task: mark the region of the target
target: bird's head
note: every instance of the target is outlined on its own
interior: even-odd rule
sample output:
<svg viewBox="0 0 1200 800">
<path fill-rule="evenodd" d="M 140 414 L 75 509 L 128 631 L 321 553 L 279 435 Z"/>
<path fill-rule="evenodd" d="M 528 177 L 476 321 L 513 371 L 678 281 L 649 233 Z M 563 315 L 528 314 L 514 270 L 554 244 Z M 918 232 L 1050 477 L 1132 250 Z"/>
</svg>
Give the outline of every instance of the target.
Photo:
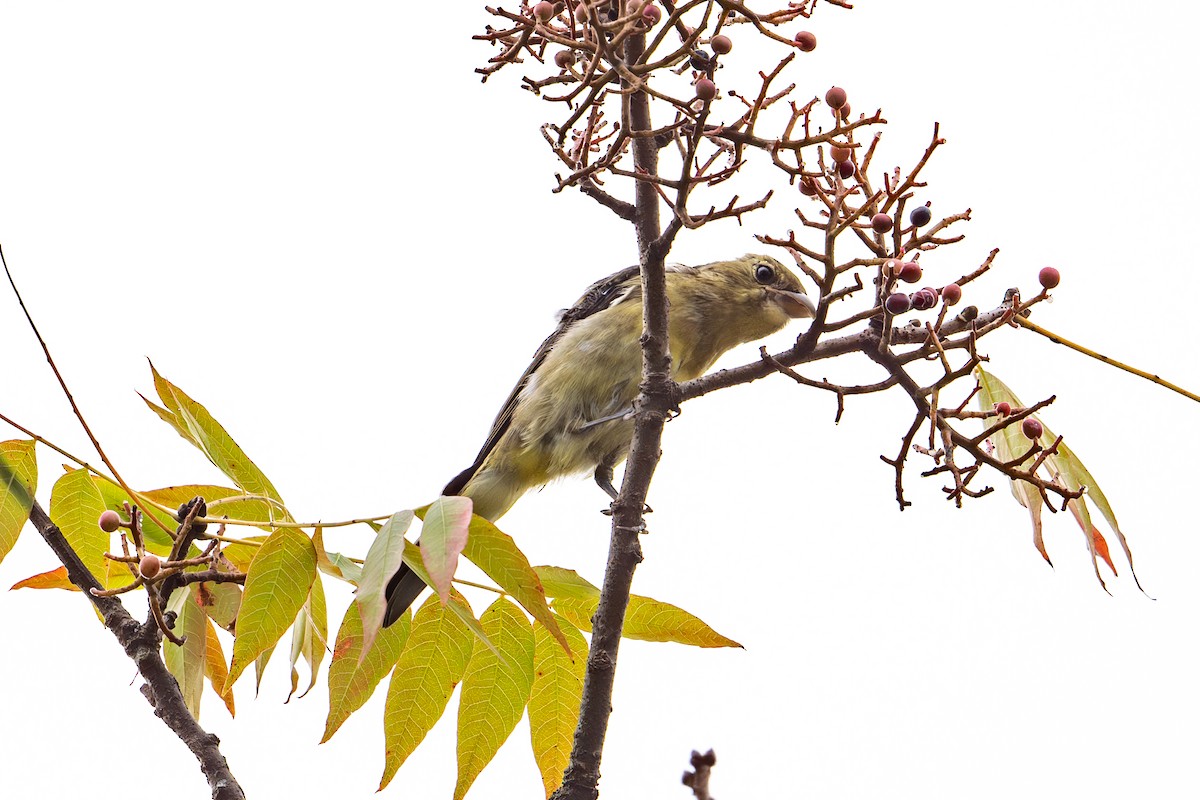
<svg viewBox="0 0 1200 800">
<path fill-rule="evenodd" d="M 773 257 L 759 254 L 748 254 L 736 259 L 707 265 L 701 269 L 710 273 L 709 278 L 722 287 L 721 291 L 727 299 L 754 312 L 779 321 L 775 328 L 782 327 L 788 318 L 810 318 L 815 316 L 818 304 L 806 294 L 800 281 L 794 273 Z"/>
</svg>

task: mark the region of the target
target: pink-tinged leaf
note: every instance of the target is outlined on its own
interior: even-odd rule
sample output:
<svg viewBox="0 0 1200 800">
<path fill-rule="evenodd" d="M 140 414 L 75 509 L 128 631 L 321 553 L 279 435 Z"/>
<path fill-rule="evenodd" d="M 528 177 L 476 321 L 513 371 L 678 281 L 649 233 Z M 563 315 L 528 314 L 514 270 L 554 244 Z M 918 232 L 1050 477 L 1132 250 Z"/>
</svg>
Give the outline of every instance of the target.
<svg viewBox="0 0 1200 800">
<path fill-rule="evenodd" d="M 404 536 L 414 517 L 412 510 L 404 510 L 396 513 L 382 526 L 369 548 L 364 561 L 355 601 L 359 606 L 364 638 L 362 650 L 364 654 L 369 651 L 381 627 L 386 609 L 385 591 L 388 582 L 401 566 L 405 544 Z"/>
<path fill-rule="evenodd" d="M 9 590 L 26 588 L 39 589 L 60 589 L 72 591 L 81 591 L 70 581 L 65 567 L 59 567 L 53 570 L 31 576 L 14 584 Z"/>
<path fill-rule="evenodd" d="M 451 588 L 451 582 L 456 570 L 459 557 L 467 543 L 469 527 L 472 514 L 472 502 L 470 498 L 461 496 L 443 496 L 434 501 L 425 512 L 420 540 L 421 555 L 433 587 L 444 604 L 448 600 Z"/>
<path fill-rule="evenodd" d="M 494 652 L 498 652 L 495 646 L 490 640 L 479 621 L 475 617 L 469 606 L 458 592 L 451 592 L 450 601 L 444 606 L 453 614 L 475 635 L 477 639 Z M 432 581 L 425 570 L 419 547 L 411 542 L 406 542 L 403 557 L 404 563 L 411 569 L 428 585 Z M 417 515 L 423 514 L 427 507 L 416 511 Z"/>
</svg>

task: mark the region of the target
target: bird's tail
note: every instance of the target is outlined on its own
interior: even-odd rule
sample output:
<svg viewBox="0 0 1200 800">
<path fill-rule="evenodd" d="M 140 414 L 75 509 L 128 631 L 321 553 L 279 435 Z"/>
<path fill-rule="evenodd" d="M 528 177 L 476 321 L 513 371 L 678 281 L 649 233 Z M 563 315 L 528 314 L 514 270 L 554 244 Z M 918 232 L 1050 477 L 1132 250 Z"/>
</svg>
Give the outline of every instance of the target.
<svg viewBox="0 0 1200 800">
<path fill-rule="evenodd" d="M 473 501 L 473 513 L 493 522 L 503 515 L 529 487 L 513 471 L 490 468 L 479 469 L 474 465 L 449 483 L 443 491 L 445 495 L 460 495 L 470 497 Z M 394 623 L 415 601 L 427 585 L 406 565 L 402 564 L 385 589 L 387 604 L 383 623 L 385 627 Z"/>
</svg>

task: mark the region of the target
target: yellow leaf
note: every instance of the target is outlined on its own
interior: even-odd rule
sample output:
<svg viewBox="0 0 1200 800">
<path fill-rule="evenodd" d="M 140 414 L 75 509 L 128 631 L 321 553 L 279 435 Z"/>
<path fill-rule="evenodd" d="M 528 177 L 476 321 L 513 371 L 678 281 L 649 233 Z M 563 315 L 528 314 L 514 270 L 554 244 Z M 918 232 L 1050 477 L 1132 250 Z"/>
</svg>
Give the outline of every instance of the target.
<svg viewBox="0 0 1200 800">
<path fill-rule="evenodd" d="M 467 603 L 455 592 L 449 605 L 444 606 L 432 595 L 416 613 L 408 641 L 393 671 L 385 706 L 384 721 L 385 743 L 385 767 L 379 789 L 383 789 L 441 716 L 457 683 L 461 680 L 472 652 L 474 639 L 470 630 L 460 617 L 449 609 L 455 603 Z"/>
<path fill-rule="evenodd" d="M 98 521 L 100 515 L 107 507 L 86 470 L 70 470 L 57 481 L 52 489 L 49 513 L 70 545 L 96 580 L 103 585 L 107 585 L 107 562 L 103 555 L 110 548 L 111 536 L 99 528 Z"/>
<path fill-rule="evenodd" d="M 632 595 L 626 613 L 622 634 L 624 638 L 661 642 L 673 642 L 706 648 L 715 647 L 742 647 L 739 643 L 721 635 L 695 616 L 673 605 L 642 596 Z M 599 599 L 556 598 L 553 603 L 554 611 L 584 631 L 591 631 L 591 620 L 595 613 Z"/>
<path fill-rule="evenodd" d="M 412 624 L 412 616 L 407 613 L 390 626 L 381 630 L 367 654 L 360 660 L 362 644 L 362 624 L 357 603 L 350 603 L 338 632 L 328 675 L 330 706 L 322 742 L 329 740 L 347 718 L 370 698 L 379 682 L 393 667 L 399 658 L 408 639 Z"/>
<path fill-rule="evenodd" d="M 237 622 L 237 635 L 234 642 L 232 663 L 227 686 L 232 686 L 245 668 L 273 647 L 295 620 L 304 604 L 316 575 L 316 556 L 311 540 L 297 529 L 285 528 L 277 531 L 265 540 L 249 567 Z"/>
<path fill-rule="evenodd" d="M 37 470 L 34 441 L 13 440 L 0 443 L 0 562 L 4 559 L 15 543 L 28 517 L 33 501 L 37 477 Z"/>
<path fill-rule="evenodd" d="M 215 627 L 210 619 L 206 627 L 205 674 L 214 690 L 223 701 L 231 717 L 235 717 L 235 707 L 232 687 L 226 687 L 228 673 L 225 665 L 223 649 Z"/>
<path fill-rule="evenodd" d="M 480 617 L 481 625 L 495 646 L 495 651 L 477 640 L 464 677 L 459 709 L 458 732 L 458 776 L 453 798 L 461 800 L 482 770 L 490 761 L 518 723 L 528 701 L 534 678 L 534 635 L 528 620 L 514 603 L 501 596 Z"/>
<path fill-rule="evenodd" d="M 151 364 L 155 388 L 165 408 L 161 408 L 143 398 L 155 413 L 174 428 L 185 439 L 202 451 L 211 462 L 247 494 L 267 496 L 282 505 L 282 499 L 272 484 L 225 430 L 204 407 L 160 375 Z M 286 512 L 276 513 L 273 519 L 284 519 Z"/>
<path fill-rule="evenodd" d="M 570 643 L 570 653 L 564 650 L 540 623 L 534 622 L 535 651 L 534 660 L 535 675 L 528 705 L 532 749 L 548 798 L 560 785 L 569 760 L 579 714 L 588 650 L 586 641 L 580 632 L 564 620 L 559 620 L 560 628 Z"/>
</svg>

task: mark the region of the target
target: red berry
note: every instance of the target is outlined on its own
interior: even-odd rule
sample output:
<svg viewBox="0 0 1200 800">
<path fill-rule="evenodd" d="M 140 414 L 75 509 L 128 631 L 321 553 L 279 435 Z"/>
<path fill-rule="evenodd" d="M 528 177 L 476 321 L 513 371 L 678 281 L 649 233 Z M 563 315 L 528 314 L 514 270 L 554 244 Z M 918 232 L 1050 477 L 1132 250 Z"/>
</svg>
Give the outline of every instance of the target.
<svg viewBox="0 0 1200 800">
<path fill-rule="evenodd" d="M 885 302 L 885 306 L 888 312 L 894 315 L 903 313 L 909 310 L 911 306 L 910 297 L 906 294 L 897 292 L 888 296 Z"/>
<path fill-rule="evenodd" d="M 872 217 L 871 222 L 872 229 L 878 233 L 885 233 L 889 231 L 893 228 L 893 221 L 891 217 L 884 213 L 877 213 Z"/>
<path fill-rule="evenodd" d="M 716 97 L 717 93 L 717 86 L 713 81 L 707 78 L 701 78 L 695 83 L 696 94 L 698 98 L 704 101 L 710 101 Z"/>
<path fill-rule="evenodd" d="M 1061 277 L 1059 271 L 1053 267 L 1045 267 L 1040 270 L 1038 278 L 1041 285 L 1046 289 L 1053 289 L 1059 285 Z"/>
<path fill-rule="evenodd" d="M 1006 401 L 997 402 L 994 407 L 996 412 L 1002 416 L 1006 416 L 1012 412 L 1011 404 Z"/>
<path fill-rule="evenodd" d="M 718 54 L 726 54 L 730 52 L 732 48 L 732 42 L 729 37 L 722 35 L 717 35 L 711 39 L 710 44 L 714 52 Z"/>
<path fill-rule="evenodd" d="M 160 572 L 161 562 L 157 555 L 152 554 L 148 554 L 143 557 L 139 563 L 139 572 L 142 577 L 149 579 L 154 577 Z"/>
<path fill-rule="evenodd" d="M 1031 417 L 1027 417 L 1022 422 L 1022 431 L 1026 437 L 1032 440 L 1037 440 L 1043 435 L 1043 426 L 1039 421 Z"/>
<path fill-rule="evenodd" d="M 855 172 L 854 164 L 850 161 L 842 161 L 837 164 L 838 173 L 842 179 L 849 179 L 853 177 Z"/>
<path fill-rule="evenodd" d="M 811 178 L 802 178 L 800 184 L 800 192 L 807 196 L 816 196 L 818 192 L 817 188 L 814 182 Z"/>
<path fill-rule="evenodd" d="M 911 211 L 910 216 L 910 220 L 914 226 L 920 227 L 929 223 L 932 217 L 930 209 L 926 206 L 918 206 Z"/>
<path fill-rule="evenodd" d="M 883 262 L 884 278 L 896 276 L 898 275 L 903 265 L 899 259 L 891 258 Z"/>
<path fill-rule="evenodd" d="M 662 12 L 660 8 L 654 5 L 646 5 L 642 11 L 643 21 L 649 25 L 653 25 L 659 22 L 662 16 Z"/>
<path fill-rule="evenodd" d="M 897 276 L 902 280 L 909 283 L 915 283 L 921 279 L 922 275 L 922 271 L 919 265 L 915 262 L 905 262 L 900 265 L 900 269 Z"/>
<path fill-rule="evenodd" d="M 817 47 L 817 40 L 815 35 L 808 31 L 800 31 L 795 35 L 794 39 L 799 49 L 805 52 L 811 52 Z"/>
<path fill-rule="evenodd" d="M 946 286 L 941 289 L 941 296 L 946 305 L 955 305 L 961 300 L 962 294 L 962 290 L 960 286 L 952 283 Z"/>
<path fill-rule="evenodd" d="M 98 520 L 98 524 L 101 530 L 107 533 L 115 532 L 121 525 L 121 519 L 117 512 L 110 510 L 105 510 L 100 516 Z"/>
<path fill-rule="evenodd" d="M 852 153 L 852 149 L 847 146 L 839 144 L 831 144 L 831 157 L 836 162 L 842 162 L 850 160 Z"/>
<path fill-rule="evenodd" d="M 576 57 L 573 51 L 569 50 L 561 50 L 555 54 L 554 60 L 556 65 L 561 68 L 565 69 L 573 65 L 576 61 Z"/>
<path fill-rule="evenodd" d="M 846 104 L 847 100 L 847 92 L 842 88 L 834 86 L 827 91 L 825 98 L 826 104 L 835 109 L 840 108 Z"/>
<path fill-rule="evenodd" d="M 937 295 L 928 289 L 922 289 L 912 294 L 912 307 L 916 310 L 921 311 L 933 308 L 937 302 Z"/>
<path fill-rule="evenodd" d="M 836 119 L 845 120 L 849 118 L 851 111 L 851 107 L 848 102 L 833 110 L 833 114 Z"/>
<path fill-rule="evenodd" d="M 548 22 L 554 15 L 554 3 L 542 1 L 535 4 L 533 8 L 533 14 L 536 20 L 543 23 Z"/>
</svg>

